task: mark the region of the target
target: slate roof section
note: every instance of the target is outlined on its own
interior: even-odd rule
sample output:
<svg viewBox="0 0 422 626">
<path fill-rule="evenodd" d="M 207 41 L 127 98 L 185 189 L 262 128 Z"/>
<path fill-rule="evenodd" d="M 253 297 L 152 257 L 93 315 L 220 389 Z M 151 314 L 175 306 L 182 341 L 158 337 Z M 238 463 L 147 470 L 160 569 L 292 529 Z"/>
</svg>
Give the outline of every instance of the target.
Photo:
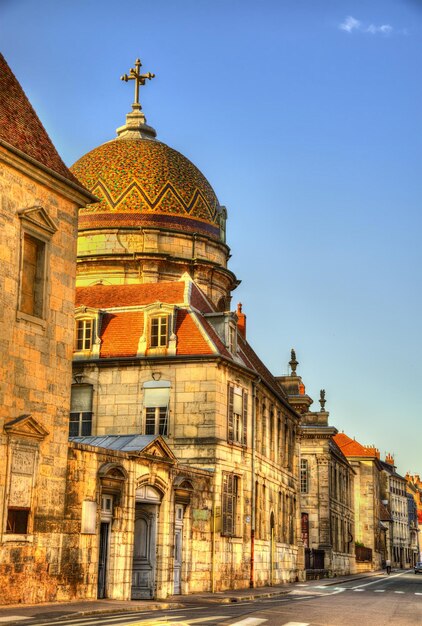
<svg viewBox="0 0 422 626">
<path fill-rule="evenodd" d="M 70 437 L 70 441 L 77 443 L 113 450 L 118 450 L 124 452 L 140 452 L 150 444 L 153 440 L 157 439 L 157 435 L 137 435 L 116 435 L 92 436 Z"/>
<path fill-rule="evenodd" d="M 379 452 L 375 447 L 364 446 L 354 439 L 352 439 L 344 433 L 339 433 L 332 438 L 338 446 L 346 457 L 362 457 L 375 458 L 379 459 Z"/>
<path fill-rule="evenodd" d="M 8 65 L 4 57 L 0 53 L 0 140 L 35 160 L 42 165 L 77 185 L 81 191 L 85 191 L 81 184 L 70 171 L 62 160 L 18 81 Z"/>
</svg>

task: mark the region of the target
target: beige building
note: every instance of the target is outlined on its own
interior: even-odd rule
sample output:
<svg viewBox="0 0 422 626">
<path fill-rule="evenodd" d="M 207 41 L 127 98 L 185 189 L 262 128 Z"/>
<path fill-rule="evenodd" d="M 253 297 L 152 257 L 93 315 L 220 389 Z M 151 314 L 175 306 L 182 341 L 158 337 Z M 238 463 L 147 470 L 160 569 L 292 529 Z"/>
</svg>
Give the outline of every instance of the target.
<svg viewBox="0 0 422 626">
<path fill-rule="evenodd" d="M 136 102 L 117 138 L 93 150 L 77 162 L 71 170 L 101 201 L 80 211 L 73 385 L 70 425 L 71 445 L 90 447 L 97 455 L 103 455 L 108 437 L 160 436 L 183 468 L 188 468 L 200 481 L 211 480 L 211 501 L 202 502 L 202 510 L 182 506 L 179 519 L 163 496 L 172 486 L 167 484 L 156 497 L 155 524 L 136 526 L 118 560 L 109 557 L 109 547 L 116 544 L 114 515 L 142 519 L 149 515 L 150 504 L 143 491 L 135 491 L 134 510 L 111 510 L 111 524 L 96 566 L 97 577 L 105 576 L 104 595 L 108 597 L 165 597 L 169 594 L 256 586 L 296 580 L 303 575 L 303 556 L 299 531 L 298 471 L 298 414 L 289 403 L 282 387 L 249 346 L 246 336 L 246 318 L 240 305 L 236 312 L 230 311 L 231 293 L 239 282 L 227 266 L 230 253 L 225 237 L 226 209 L 220 205 L 208 181 L 186 157 L 158 141 Z M 180 548 L 181 561 L 189 565 L 176 574 L 176 554 Z M 168 538 L 161 551 L 147 548 L 155 545 L 161 535 Z M 193 536 L 189 529 L 195 520 L 202 523 L 202 531 Z M 146 547 L 141 561 L 134 557 L 142 540 Z M 97 515 L 96 538 L 101 541 L 101 526 Z M 175 522 L 178 518 L 181 531 L 178 545 Z M 135 81 L 139 67 L 130 70 Z M 155 483 L 145 481 L 144 486 L 150 490 Z M 131 587 L 121 582 L 132 579 Z"/>
<path fill-rule="evenodd" d="M 413 563 L 410 532 L 408 495 L 407 490 L 407 483 L 405 478 L 397 473 L 394 463 L 394 458 L 389 454 L 385 457 L 385 461 L 381 461 L 383 471 L 382 476 L 382 496 L 386 503 L 390 512 L 392 520 L 390 539 L 390 558 L 392 567 L 403 568 L 410 568 Z"/>
<path fill-rule="evenodd" d="M 0 602 L 37 602 L 56 598 L 61 584 L 67 585 L 66 569 L 61 572 L 61 583 L 53 572 L 63 567 L 64 559 L 62 536 L 65 511 L 68 422 L 74 316 L 74 299 L 77 217 L 78 209 L 95 198 L 83 188 L 62 162 L 48 136 L 4 58 L 0 54 L 0 221 L 0 291 L 1 309 L 0 326 L 1 372 L 0 403 Z"/>
<path fill-rule="evenodd" d="M 307 578 L 318 578 L 353 573 L 355 566 L 353 482 L 355 473 L 351 465 L 333 439 L 338 430 L 328 424 L 329 413 L 325 409 L 325 391 L 321 390 L 320 411 L 310 412 L 310 407 L 313 401 L 306 393 L 302 378 L 295 373 L 298 364 L 294 350 L 292 352 L 290 376 L 277 377 L 288 395 L 290 403 L 301 413 L 300 436 L 300 492 L 301 536 L 305 552 L 305 566 Z"/>
<path fill-rule="evenodd" d="M 355 471 L 354 488 L 355 532 L 356 560 L 356 571 L 362 571 L 381 568 L 382 562 L 382 550 L 385 543 L 384 528 L 381 524 L 381 479 L 382 468 L 379 451 L 371 446 L 364 446 L 354 439 L 352 439 L 342 432 L 334 436 L 334 440 Z"/>
</svg>

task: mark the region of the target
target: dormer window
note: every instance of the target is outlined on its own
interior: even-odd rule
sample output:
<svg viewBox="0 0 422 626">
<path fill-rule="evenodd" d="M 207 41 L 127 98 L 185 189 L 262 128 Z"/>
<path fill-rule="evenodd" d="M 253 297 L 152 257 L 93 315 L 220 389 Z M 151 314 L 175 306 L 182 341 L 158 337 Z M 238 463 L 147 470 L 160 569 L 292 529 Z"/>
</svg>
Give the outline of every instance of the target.
<svg viewBox="0 0 422 626">
<path fill-rule="evenodd" d="M 169 326 L 168 321 L 168 315 L 153 316 L 150 321 L 150 348 L 166 347 L 168 344 L 168 330 Z"/>
<path fill-rule="evenodd" d="M 229 351 L 233 354 L 236 354 L 237 350 L 237 330 L 236 325 L 230 322 L 228 328 L 228 347 Z"/>
<path fill-rule="evenodd" d="M 98 335 L 101 325 L 101 311 L 90 307 L 80 306 L 75 310 L 75 324 L 74 347 L 74 358 L 78 359 L 95 358 L 99 356 L 101 342 Z"/>
<path fill-rule="evenodd" d="M 92 350 L 93 338 L 94 332 L 95 320 L 91 319 L 81 319 L 76 321 L 75 346 L 75 350 L 79 351 L 84 350 Z"/>
</svg>

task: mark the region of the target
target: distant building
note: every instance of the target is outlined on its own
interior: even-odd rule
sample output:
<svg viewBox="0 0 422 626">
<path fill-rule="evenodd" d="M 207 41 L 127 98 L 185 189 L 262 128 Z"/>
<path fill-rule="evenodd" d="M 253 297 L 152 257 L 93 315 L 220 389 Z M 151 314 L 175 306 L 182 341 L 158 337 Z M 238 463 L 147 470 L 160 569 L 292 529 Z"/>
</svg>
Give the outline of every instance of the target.
<svg viewBox="0 0 422 626">
<path fill-rule="evenodd" d="M 417 474 L 412 475 L 407 473 L 405 477 L 406 481 L 406 488 L 409 500 L 409 521 L 411 541 L 411 548 L 413 555 L 413 561 L 419 562 L 422 558 L 422 490 L 422 482 Z"/>
<path fill-rule="evenodd" d="M 383 470 L 383 476 L 382 480 L 384 484 L 383 490 L 388 503 L 389 510 L 393 521 L 391 538 L 392 542 L 391 561 L 393 567 L 402 568 L 410 568 L 413 560 L 411 547 L 409 517 L 409 507 L 406 488 L 406 479 L 397 473 L 394 463 L 394 458 L 388 453 L 385 460 L 380 462 Z"/>
<path fill-rule="evenodd" d="M 353 492 L 354 470 L 334 440 L 337 429 L 328 425 L 329 414 L 325 409 L 325 391 L 321 391 L 320 411 L 311 412 L 309 408 L 313 401 L 306 393 L 301 377 L 296 374 L 297 363 L 294 351 L 292 351 L 291 368 L 291 375 L 277 378 L 285 390 L 290 402 L 301 415 L 300 438 L 300 493 L 301 537 L 305 552 L 305 570 L 308 578 L 349 574 L 355 570 L 355 529 Z"/>
<path fill-rule="evenodd" d="M 334 440 L 355 471 L 354 490 L 355 534 L 356 556 L 356 565 L 357 571 L 361 571 L 380 568 L 382 563 L 382 547 L 386 541 L 381 537 L 384 529 L 381 525 L 381 476 L 382 468 L 379 451 L 375 447 L 363 445 L 343 433 L 339 433 L 334 436 Z"/>
</svg>

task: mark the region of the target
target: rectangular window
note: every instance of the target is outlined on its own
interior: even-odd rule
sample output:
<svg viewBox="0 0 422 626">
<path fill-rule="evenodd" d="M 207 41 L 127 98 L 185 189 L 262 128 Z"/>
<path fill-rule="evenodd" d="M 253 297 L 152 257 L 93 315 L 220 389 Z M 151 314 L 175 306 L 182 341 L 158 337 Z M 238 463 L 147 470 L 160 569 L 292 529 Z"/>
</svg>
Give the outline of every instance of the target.
<svg viewBox="0 0 422 626">
<path fill-rule="evenodd" d="M 222 478 L 222 534 L 226 536 L 235 536 L 236 532 L 238 507 L 239 487 L 239 478 L 231 473 L 224 472 Z"/>
<path fill-rule="evenodd" d="M 29 515 L 30 509 L 21 507 L 9 507 L 8 510 L 6 532 L 13 534 L 26 534 L 28 531 L 28 525 Z"/>
<path fill-rule="evenodd" d="M 46 246 L 45 242 L 25 233 L 23 238 L 22 259 L 22 268 L 20 298 L 20 311 L 29 315 L 41 318 L 43 317 L 44 303 L 45 262 L 45 250 Z"/>
<path fill-rule="evenodd" d="M 309 487 L 309 479 L 308 464 L 308 460 L 304 459 L 301 459 L 300 464 L 300 485 L 301 493 L 308 493 Z"/>
<path fill-rule="evenodd" d="M 85 319 L 76 321 L 75 346 L 75 350 L 79 351 L 84 350 L 90 350 L 92 347 L 93 339 L 94 323 L 94 319 Z"/>
<path fill-rule="evenodd" d="M 248 394 L 242 388 L 229 384 L 228 391 L 228 441 L 238 443 L 245 446 L 247 442 L 247 416 Z"/>
<path fill-rule="evenodd" d="M 168 316 L 159 316 L 151 318 L 151 326 L 150 347 L 154 348 L 157 347 L 166 347 L 168 342 Z"/>
<path fill-rule="evenodd" d="M 71 396 L 71 406 L 69 430 L 69 437 L 90 436 L 92 433 L 92 399 L 93 389 L 91 385 L 82 384 L 80 385 L 72 385 Z"/>
<path fill-rule="evenodd" d="M 228 332 L 229 334 L 229 344 L 228 346 L 229 350 L 232 354 L 236 354 L 237 350 L 237 329 L 235 325 L 231 324 L 229 324 Z"/>
<path fill-rule="evenodd" d="M 145 424 L 145 434 L 149 435 L 153 435 L 157 434 L 167 436 L 168 430 L 167 407 L 146 407 Z"/>
<path fill-rule="evenodd" d="M 159 435 L 168 436 L 168 421 L 169 411 L 170 389 L 170 383 L 165 383 L 161 381 L 156 383 L 144 383 L 149 386 L 144 388 L 145 427 L 145 435 Z"/>
</svg>

